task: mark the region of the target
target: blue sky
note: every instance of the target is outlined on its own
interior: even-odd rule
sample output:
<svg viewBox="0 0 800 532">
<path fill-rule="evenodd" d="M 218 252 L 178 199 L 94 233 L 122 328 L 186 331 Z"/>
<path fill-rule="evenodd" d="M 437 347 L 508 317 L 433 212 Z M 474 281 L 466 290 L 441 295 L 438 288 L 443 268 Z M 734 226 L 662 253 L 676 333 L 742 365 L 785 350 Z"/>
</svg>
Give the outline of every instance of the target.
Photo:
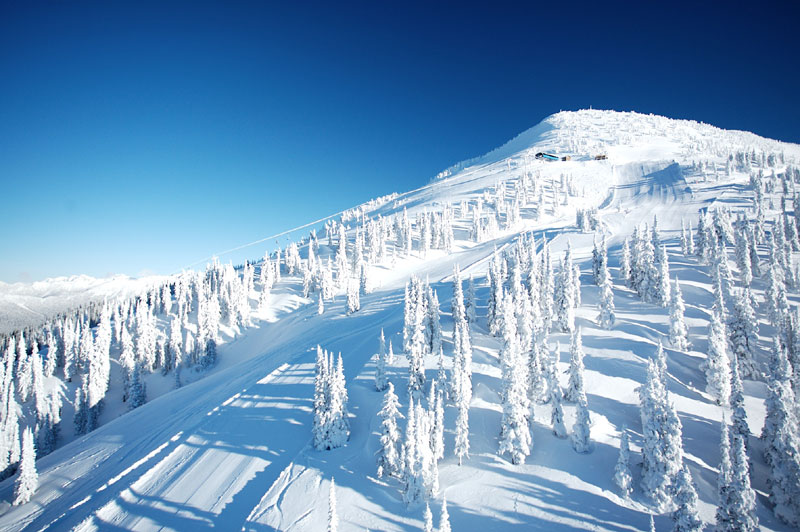
<svg viewBox="0 0 800 532">
<path fill-rule="evenodd" d="M 452 163 L 487 152 L 556 111 L 592 107 L 647 112 L 697 120 L 800 143 L 800 106 L 797 102 L 798 8 L 781 3 L 706 2 L 674 7 L 632 6 L 610 2 L 537 7 L 529 3 L 492 2 L 480 8 L 458 3 L 285 3 L 74 2 L 0 3 L 0 178 L 4 199 L 0 214 L 0 280 L 9 282 L 83 273 L 91 275 L 169 273 L 210 255 L 301 224 L 383 194 L 415 188 Z M 258 257 L 265 247 L 253 247 L 243 256 Z"/>
</svg>

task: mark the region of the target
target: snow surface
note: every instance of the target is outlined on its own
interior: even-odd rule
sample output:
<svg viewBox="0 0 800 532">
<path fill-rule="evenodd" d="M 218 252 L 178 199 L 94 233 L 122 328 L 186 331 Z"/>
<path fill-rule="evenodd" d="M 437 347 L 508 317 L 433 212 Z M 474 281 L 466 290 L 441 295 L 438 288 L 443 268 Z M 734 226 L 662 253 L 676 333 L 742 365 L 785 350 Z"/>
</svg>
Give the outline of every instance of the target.
<svg viewBox="0 0 800 532">
<path fill-rule="evenodd" d="M 272 309 L 257 318 L 255 325 L 219 347 L 219 365 L 202 378 L 179 389 L 153 393 L 158 374 L 148 381 L 149 403 L 116 418 L 37 461 L 41 485 L 29 504 L 10 507 L 14 479 L 0 483 L 0 530 L 162 530 L 324 530 L 329 482 L 336 478 L 340 530 L 421 530 L 424 506 L 404 506 L 397 481 L 376 478 L 381 393 L 374 390 L 373 374 L 381 327 L 398 355 L 387 375 L 395 384 L 405 414 L 407 362 L 402 352 L 403 286 L 413 273 L 429 279 L 442 304 L 446 354 L 452 353 L 450 308 L 452 268 L 458 263 L 464 276 L 475 275 L 478 300 L 478 322 L 473 327 L 473 397 L 470 410 L 470 457 L 459 467 L 453 455 L 455 408 L 446 406 L 445 459 L 439 464 L 441 496 L 446 495 L 453 530 L 572 529 L 628 531 L 647 529 L 651 507 L 639 488 L 640 416 L 635 388 L 644 380 L 646 362 L 668 331 L 668 309 L 645 303 L 613 278 L 617 323 L 610 332 L 595 326 L 599 289 L 589 280 L 592 235 L 576 232 L 575 209 L 597 207 L 609 242 L 610 265 L 615 276 L 621 243 L 634 227 L 657 216 L 662 239 L 668 246 L 671 273 L 681 278 L 693 351 L 686 353 L 668 350 L 668 386 L 682 422 L 685 458 L 697 486 L 702 520 L 713 523 L 716 502 L 720 409 L 706 393 L 700 363 L 704 358 L 712 285 L 706 267 L 681 254 L 677 239 L 682 218 L 695 223 L 698 211 L 720 203 L 737 210 L 750 206 L 746 174 L 724 175 L 726 156 L 739 150 L 783 153 L 792 164 L 800 162 L 800 147 L 694 122 L 630 113 L 591 110 L 557 113 L 491 153 L 445 171 L 429 185 L 361 209 L 368 216 L 441 209 L 444 204 L 474 200 L 499 183 L 513 181 L 527 171 L 548 182 L 570 174 L 581 192 L 557 212 L 533 219 L 531 209 L 523 209 L 523 222 L 480 244 L 468 240 L 471 217 L 456 218 L 454 252 L 431 251 L 426 258 L 398 256 L 373 270 L 375 290 L 361 299 L 361 310 L 347 316 L 343 293 L 318 316 L 315 301 L 301 298 L 301 279 L 286 276 L 277 287 Z M 537 405 L 532 452 L 525 464 L 516 466 L 497 454 L 500 420 L 498 340 L 487 333 L 485 319 L 488 290 L 485 277 L 491 253 L 512 245 L 518 233 L 531 231 L 551 240 L 554 261 L 570 243 L 582 274 L 582 304 L 576 314 L 583 336 L 593 452 L 583 455 L 575 454 L 569 441 L 551 435 L 549 405 Z M 310 443 L 315 345 L 343 354 L 353 434 L 345 448 L 316 452 Z M 59 290 L 12 285 L 0 286 L 4 314 L 9 301 L 39 313 L 68 307 L 97 287 L 82 279 L 58 281 Z M 758 493 L 758 516 L 763 530 L 785 530 L 766 503 L 766 473 L 758 439 L 750 438 L 753 484 Z M 622 425 L 629 426 L 635 491 L 631 499 L 621 499 L 612 481 Z M 762 382 L 745 382 L 750 428 L 758 435 L 763 422 L 765 387 Z M 567 335 L 552 333 L 548 344 L 561 346 L 559 368 L 565 385 L 569 356 Z M 573 156 L 571 161 L 549 163 L 533 159 L 538 150 Z M 767 356 L 772 328 L 761 322 L 761 360 Z M 694 161 L 715 163 L 718 181 L 707 170 L 692 170 Z M 672 528 L 668 514 L 654 517 L 658 531 Z M 572 427 L 576 406 L 565 404 L 565 425 Z M 425 359 L 429 380 L 435 376 L 437 359 Z M 438 522 L 439 498 L 430 505 Z M 764 286 L 759 279 L 753 283 L 760 297 Z M 593 155 L 608 154 L 608 160 L 594 161 Z"/>
</svg>

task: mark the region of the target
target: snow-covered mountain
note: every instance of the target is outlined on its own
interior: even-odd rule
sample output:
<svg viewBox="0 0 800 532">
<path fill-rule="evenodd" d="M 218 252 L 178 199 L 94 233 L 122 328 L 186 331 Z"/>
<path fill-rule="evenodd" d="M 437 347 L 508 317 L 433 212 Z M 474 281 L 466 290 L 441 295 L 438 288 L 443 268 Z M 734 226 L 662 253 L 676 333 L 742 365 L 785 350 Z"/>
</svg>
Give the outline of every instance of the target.
<svg viewBox="0 0 800 532">
<path fill-rule="evenodd" d="M 720 420 L 741 419 L 741 409 L 717 405 L 720 373 L 730 384 L 730 371 L 707 369 L 717 352 L 741 348 L 734 305 L 750 274 L 757 330 L 748 337 L 753 371 L 744 375 L 743 405 L 751 435 L 746 441 L 759 528 L 785 531 L 795 526 L 791 502 L 773 511 L 773 469 L 763 458 L 771 440 L 759 439 L 775 389 L 793 400 L 800 380 L 774 379 L 780 356 L 770 365 L 774 336 L 789 345 L 784 365 L 798 365 L 800 350 L 794 343 L 800 279 L 794 262 L 800 249 L 795 211 L 800 146 L 699 123 L 627 112 L 588 110 L 558 113 L 491 152 L 448 169 L 426 186 L 358 206 L 283 252 L 236 271 L 216 264 L 203 272 L 147 281 L 136 291 L 103 292 L 113 303 L 76 316 L 69 328 L 52 320 L 25 338 L 26 351 L 4 348 L 8 376 L 13 372 L 21 427 L 54 421 L 39 412 L 57 396 L 63 401 L 55 450 L 38 460 L 39 486 L 29 503 L 13 506 L 15 476 L 0 483 L 0 529 L 130 529 L 323 530 L 327 524 L 329 487 L 335 477 L 339 527 L 343 530 L 410 530 L 423 528 L 424 502 L 405 503 L 406 482 L 377 474 L 383 393 L 376 390 L 381 329 L 396 355 L 384 372 L 399 396 L 400 412 L 408 418 L 410 358 L 406 285 L 413 276 L 430 285 L 441 310 L 429 319 L 441 323 L 444 376 L 452 382 L 458 373 L 453 268 L 474 281 L 476 319 L 469 326 L 472 377 L 468 416 L 469 455 L 460 464 L 454 455 L 459 409 L 452 398 L 444 403 L 444 457 L 438 461 L 438 493 L 427 498 L 437 524 L 444 497 L 453 530 L 536 528 L 546 529 L 645 530 L 652 514 L 657 530 L 672 529 L 672 511 L 687 491 L 653 500 L 648 453 L 655 419 L 680 421 L 681 460 L 665 465 L 669 485 L 677 485 L 681 463 L 687 467 L 697 493 L 699 519 L 711 525 L 719 504 Z M 555 437 L 552 428 L 552 403 L 530 392 L 534 404 L 524 414 L 532 443 L 523 463 L 513 464 L 508 453 L 499 454 L 520 385 L 527 396 L 532 380 L 512 381 L 531 367 L 547 382 L 547 363 L 531 364 L 531 334 L 537 337 L 542 362 L 551 351 L 557 357 L 552 373 L 563 388 L 572 387 L 570 319 L 581 332 L 584 352 L 583 386 L 591 422 L 589 453 L 576 453 L 572 439 Z M 349 414 L 349 440 L 333 450 L 316 450 L 313 437 L 317 345 L 342 357 Z M 3 313 L 11 301 L 38 313 L 66 311 L 73 300 L 52 294 L 51 286 L 1 286 Z M 598 324 L 602 292 L 593 277 L 593 250 L 605 238 L 615 319 L 609 329 Z M 676 344 L 662 275 L 680 279 L 690 347 Z M 95 430 L 73 430 L 73 417 L 87 396 L 97 395 L 96 375 L 107 376 Z M 633 493 L 626 497 L 613 480 L 623 430 L 629 438 Z M 420 402 L 427 407 L 427 385 L 440 376 L 438 349 L 421 355 L 427 383 Z M 64 377 L 64 329 L 89 339 L 71 342 L 76 359 L 70 381 Z M 640 398 L 661 383 L 670 393 L 657 399 L 658 415 L 641 411 Z M 566 252 L 580 271 L 578 293 L 566 290 L 563 263 Z M 571 435 L 582 403 L 563 401 L 563 423 Z M 190 336 L 199 348 L 179 359 L 170 356 L 176 329 L 184 350 Z M 797 444 L 796 402 L 792 403 L 783 446 Z M 557 293 L 547 293 L 541 261 L 548 249 Z M 133 374 L 146 385 L 145 403 L 131 410 Z M 14 455 L 7 408 L 0 412 L 7 459 Z M 542 312 L 522 311 L 513 327 L 503 324 L 503 310 L 534 305 Z M 60 282 L 59 294 L 89 293 L 89 288 L 72 289 L 81 280 Z M 36 388 L 37 363 L 43 392 L 20 396 L 21 385 Z M 716 307 L 724 337 L 708 335 Z M 109 369 L 92 369 L 99 352 L 111 357 Z M 207 339 L 217 335 L 216 361 L 207 359 Z M 686 224 L 703 256 L 688 252 Z M 665 369 L 656 364 L 659 341 L 665 345 Z M 549 162 L 535 157 L 541 151 L 569 159 Z M 133 338 L 127 352 L 119 330 L 124 325 Z M 622 248 L 634 256 L 628 281 Z M 756 243 L 744 266 L 738 249 Z M 800 487 L 790 482 L 785 492 L 800 495 Z"/>
<path fill-rule="evenodd" d="M 85 275 L 52 278 L 30 283 L 8 283 L 0 282 L 0 334 L 7 334 L 26 327 L 41 326 L 49 319 L 84 305 L 101 302 L 104 298 L 127 298 L 143 292 L 149 288 L 165 282 L 165 278 L 161 276 L 133 278 L 123 275 L 117 275 L 106 278 L 96 278 Z"/>
</svg>

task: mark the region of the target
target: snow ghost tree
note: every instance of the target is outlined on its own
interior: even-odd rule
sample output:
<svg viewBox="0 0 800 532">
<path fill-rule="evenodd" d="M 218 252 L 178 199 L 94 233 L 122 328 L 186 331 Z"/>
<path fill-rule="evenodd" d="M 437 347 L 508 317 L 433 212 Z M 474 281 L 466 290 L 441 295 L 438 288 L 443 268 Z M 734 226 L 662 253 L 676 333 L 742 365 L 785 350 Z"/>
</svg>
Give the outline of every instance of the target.
<svg viewBox="0 0 800 532">
<path fill-rule="evenodd" d="M 387 362 L 385 340 L 383 329 L 381 329 L 379 340 L 379 351 L 377 357 L 375 375 L 375 386 L 377 391 L 382 391 L 386 389 L 388 381 L 386 375 L 386 364 Z"/>
<path fill-rule="evenodd" d="M 313 429 L 314 445 L 317 450 L 333 449 L 344 445 L 349 438 L 350 430 L 347 407 L 347 393 L 341 353 L 334 364 L 332 354 L 324 351 L 318 346 L 315 370 L 315 384 Z"/>
<path fill-rule="evenodd" d="M 571 438 L 573 447 L 577 453 L 586 453 L 591 450 L 590 431 L 591 424 L 587 401 L 585 397 L 578 401 L 576 412 L 576 417 Z"/>
<path fill-rule="evenodd" d="M 13 505 L 19 505 L 27 503 L 35 492 L 38 486 L 38 476 L 35 463 L 36 459 L 36 453 L 34 445 L 33 436 L 30 427 L 26 427 L 23 433 L 22 444 L 22 457 L 19 468 L 19 472 L 14 484 L 14 494 Z"/>
<path fill-rule="evenodd" d="M 728 346 L 725 326 L 720 313 L 715 310 L 712 315 L 709 331 L 708 356 L 703 366 L 705 371 L 707 384 L 705 389 L 715 400 L 718 405 L 727 405 L 730 394 L 730 360 L 728 354 Z"/>
<path fill-rule="evenodd" d="M 565 395 L 565 399 L 571 402 L 579 403 L 586 400 L 584 385 L 584 355 L 582 343 L 581 333 L 580 329 L 572 333 L 570 349 L 570 360 L 569 379 Z"/>
<path fill-rule="evenodd" d="M 615 469 L 615 473 L 613 479 L 615 483 L 624 497 L 629 497 L 633 489 L 632 480 L 629 463 L 630 458 L 629 441 L 627 428 L 623 426 L 618 459 Z"/>
<path fill-rule="evenodd" d="M 705 525 L 699 516 L 697 505 L 698 500 L 695 488 L 688 467 L 684 465 L 678 474 L 675 484 L 675 502 L 677 506 L 672 515 L 674 526 L 673 530 L 677 532 L 698 532 L 702 531 Z"/>
<path fill-rule="evenodd" d="M 668 508 L 672 501 L 673 489 L 672 482 L 683 467 L 682 434 L 681 423 L 673 406 L 669 401 L 666 385 L 666 354 L 660 344 L 656 357 L 648 361 L 645 383 L 639 388 L 640 408 L 643 432 L 643 444 L 642 448 L 643 470 L 642 487 L 645 493 L 662 512 Z"/>
<path fill-rule="evenodd" d="M 327 532 L 337 532 L 339 522 L 337 512 L 337 502 L 335 490 L 335 481 L 332 476 L 329 491 L 329 504 L 327 526 Z"/>
<path fill-rule="evenodd" d="M 684 318 L 685 308 L 678 278 L 676 276 L 674 282 L 674 286 L 670 296 L 670 324 L 669 335 L 670 343 L 674 349 L 681 351 L 686 351 L 690 346 L 688 339 L 688 329 Z"/>
</svg>

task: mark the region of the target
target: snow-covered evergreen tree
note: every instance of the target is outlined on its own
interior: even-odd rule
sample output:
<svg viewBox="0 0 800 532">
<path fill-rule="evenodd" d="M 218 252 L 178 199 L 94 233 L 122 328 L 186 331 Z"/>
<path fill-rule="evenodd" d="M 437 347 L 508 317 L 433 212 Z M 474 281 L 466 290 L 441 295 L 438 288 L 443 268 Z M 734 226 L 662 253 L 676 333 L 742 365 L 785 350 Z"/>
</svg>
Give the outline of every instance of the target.
<svg viewBox="0 0 800 532">
<path fill-rule="evenodd" d="M 652 278 L 649 284 L 651 292 L 649 300 L 666 307 L 670 300 L 669 267 L 668 256 L 664 245 L 660 245 L 655 248 L 654 257 L 654 264 L 652 270 Z M 654 230 L 653 235 L 657 234 Z"/>
<path fill-rule="evenodd" d="M 30 427 L 26 427 L 23 433 L 22 440 L 22 455 L 19 467 L 19 471 L 14 483 L 14 494 L 13 505 L 20 505 L 28 503 L 38 487 L 38 475 L 36 467 L 36 450 L 34 446 L 34 441 L 33 434 Z"/>
<path fill-rule="evenodd" d="M 335 370 L 331 377 L 330 401 L 328 411 L 328 435 L 327 448 L 331 449 L 343 446 L 349 438 L 350 433 L 350 429 L 347 406 L 348 398 L 341 354 L 339 354 L 337 360 Z"/>
<path fill-rule="evenodd" d="M 327 525 L 327 532 L 337 532 L 339 521 L 337 511 L 337 501 L 335 489 L 335 481 L 332 476 L 329 489 L 329 503 Z"/>
<path fill-rule="evenodd" d="M 719 405 L 727 405 L 730 395 L 730 363 L 725 326 L 719 312 L 715 310 L 712 313 L 709 329 L 708 351 L 706 360 L 703 365 L 706 378 L 706 390 Z"/>
<path fill-rule="evenodd" d="M 776 516 L 788 524 L 795 526 L 800 525 L 800 441 L 796 409 L 796 400 L 790 383 L 791 371 L 785 350 L 776 337 L 773 343 L 773 351 L 770 363 L 770 371 L 766 404 L 766 417 L 762 435 L 765 459 L 771 469 L 768 483 L 770 490 L 770 498 Z"/>
<path fill-rule="evenodd" d="M 720 447 L 720 463 L 717 481 L 719 500 L 720 501 L 715 514 L 716 526 L 718 530 L 728 530 L 732 520 L 728 503 L 728 496 L 731 486 L 731 477 L 730 440 L 727 422 L 723 413 L 723 418 L 720 424 L 721 428 Z"/>
<path fill-rule="evenodd" d="M 429 353 L 437 354 L 441 348 L 442 342 L 442 332 L 440 320 L 440 311 L 438 297 L 437 293 L 426 282 L 426 290 L 425 292 L 427 301 L 426 304 L 427 314 L 425 324 L 427 351 Z"/>
<path fill-rule="evenodd" d="M 631 286 L 631 263 L 630 242 L 630 238 L 625 238 L 622 249 L 621 254 L 619 270 L 619 279 L 624 282 L 627 286 Z"/>
<path fill-rule="evenodd" d="M 464 304 L 463 290 L 459 266 L 455 264 L 453 275 L 453 290 L 452 305 L 451 303 L 453 321 L 456 323 L 461 319 L 466 317 L 466 312 Z"/>
<path fill-rule="evenodd" d="M 744 394 L 742 381 L 740 375 L 738 358 L 734 355 L 731 361 L 731 385 L 730 404 L 734 431 L 743 437 L 745 442 L 749 436 L 750 432 L 747 420 L 747 414 L 744 405 Z"/>
<path fill-rule="evenodd" d="M 630 458 L 629 439 L 627 428 L 623 427 L 620 443 L 619 454 L 615 469 L 615 473 L 613 479 L 615 483 L 624 497 L 629 497 L 633 489 L 632 480 L 629 463 Z"/>
<path fill-rule="evenodd" d="M 660 343 L 655 359 L 649 360 L 644 384 L 639 388 L 640 408 L 643 431 L 643 444 L 642 448 L 643 468 L 642 487 L 645 493 L 656 505 L 659 511 L 664 511 L 672 503 L 672 481 L 681 469 L 683 464 L 682 453 L 682 426 L 674 407 L 669 401 L 666 386 L 666 355 Z"/>
<path fill-rule="evenodd" d="M 731 447 L 727 424 L 723 418 L 722 425 L 720 450 L 721 458 L 718 486 L 720 502 L 716 512 L 716 525 L 718 530 L 739 530 L 749 532 L 758 528 L 758 520 L 755 513 L 756 503 L 755 493 L 750 484 L 749 471 L 749 464 L 746 453 L 744 439 L 741 435 L 735 432 L 733 436 L 733 446 Z"/>
<path fill-rule="evenodd" d="M 503 300 L 501 318 L 503 339 L 504 343 L 501 352 L 502 378 L 503 388 L 501 397 L 503 410 L 500 441 L 499 454 L 509 453 L 513 464 L 524 463 L 525 457 L 529 455 L 532 442 L 528 416 L 530 406 L 528 400 L 526 385 L 527 385 L 526 365 L 521 355 L 514 316 L 514 305 L 510 295 Z"/>
<path fill-rule="evenodd" d="M 130 383 L 128 401 L 129 409 L 135 409 L 142 405 L 146 402 L 146 386 L 142 379 L 141 368 L 138 362 L 135 361 L 130 375 Z"/>
<path fill-rule="evenodd" d="M 583 361 L 584 357 L 581 334 L 580 328 L 571 335 L 569 378 L 566 391 L 564 396 L 567 401 L 578 403 L 586 400 L 586 396 L 584 386 L 584 365 Z"/>
<path fill-rule="evenodd" d="M 402 473 L 403 495 L 404 502 L 408 505 L 416 503 L 422 500 L 425 494 L 422 473 L 418 459 L 417 440 L 417 423 L 416 410 L 413 396 L 409 398 L 409 403 L 402 455 L 403 459 L 403 469 Z"/>
<path fill-rule="evenodd" d="M 562 404 L 563 392 L 558 377 L 555 360 L 550 357 L 547 367 L 547 383 L 551 408 L 551 420 L 552 430 L 555 436 L 559 438 L 566 438 L 567 432 L 564 422 L 564 417 Z"/>
<path fill-rule="evenodd" d="M 674 285 L 670 295 L 670 328 L 669 333 L 670 343 L 674 349 L 681 351 L 685 351 L 689 349 L 690 345 L 688 339 L 688 329 L 684 318 L 685 307 L 679 281 L 676 275 Z"/>
<path fill-rule="evenodd" d="M 591 423 L 587 400 L 584 397 L 578 401 L 576 412 L 576 418 L 573 427 L 571 438 L 573 447 L 577 453 L 588 453 L 591 449 L 591 444 L 590 431 Z"/>
<path fill-rule="evenodd" d="M 435 461 L 444 458 L 444 408 L 443 387 L 437 386 L 435 380 L 431 384 L 431 396 L 429 402 L 429 413 L 433 425 L 431 435 L 431 447 Z"/>
<path fill-rule="evenodd" d="M 465 306 L 466 318 L 468 323 L 474 323 L 476 320 L 476 297 L 473 277 L 471 274 L 468 280 L 468 285 L 465 302 Z"/>
<path fill-rule="evenodd" d="M 573 283 L 574 277 L 572 270 L 571 261 L 569 267 L 562 261 L 561 269 L 554 286 L 554 308 L 556 321 L 559 329 L 563 332 L 573 332 L 575 327 L 575 315 L 574 311 L 575 307 L 574 301 L 575 288 Z"/>
<path fill-rule="evenodd" d="M 347 313 L 350 314 L 357 312 L 360 308 L 360 295 L 359 286 L 356 280 L 350 278 L 347 282 L 347 301 L 346 299 L 347 307 Z"/>
<path fill-rule="evenodd" d="M 749 470 L 749 464 L 746 452 L 744 437 L 739 434 L 734 434 L 731 452 L 731 463 L 732 469 L 731 488 L 728 493 L 728 506 L 732 520 L 732 529 L 746 532 L 758 530 L 758 519 L 756 515 L 756 495 L 750 483 Z"/>
<path fill-rule="evenodd" d="M 599 245 L 595 236 L 592 254 L 592 266 L 593 280 L 596 285 L 602 286 L 604 280 L 608 275 L 607 253 L 605 235 L 602 235 Z"/>
<path fill-rule="evenodd" d="M 611 329 L 614 325 L 616 320 L 613 293 L 610 275 L 607 274 L 601 275 L 602 279 L 600 286 L 600 301 L 599 305 L 600 311 L 597 320 L 599 326 L 605 329 Z"/>
<path fill-rule="evenodd" d="M 675 502 L 677 506 L 672 515 L 673 525 L 673 532 L 700 532 L 704 527 L 704 523 L 700 518 L 697 506 L 698 499 L 692 478 L 687 466 L 684 465 L 678 474 L 675 483 Z"/>
<path fill-rule="evenodd" d="M 729 319 L 728 326 L 729 340 L 732 351 L 731 355 L 738 359 L 739 368 L 743 376 L 753 378 L 759 375 L 756 368 L 755 357 L 757 351 L 758 333 L 758 320 L 753 305 L 754 298 L 749 287 L 734 292 L 734 307 Z"/>
<path fill-rule="evenodd" d="M 449 514 L 447 508 L 447 501 L 446 497 L 442 497 L 442 502 L 439 526 L 438 532 L 452 532 L 451 525 L 449 519 Z"/>
<path fill-rule="evenodd" d="M 375 380 L 375 386 L 377 391 L 382 391 L 386 389 L 388 382 L 386 375 L 386 348 L 383 328 L 381 328 L 379 340 L 379 350 L 376 361 Z"/>
<path fill-rule="evenodd" d="M 381 447 L 379 451 L 378 462 L 378 476 L 381 477 L 385 475 L 395 475 L 399 474 L 401 466 L 401 461 L 398 449 L 400 434 L 397 423 L 397 418 L 402 416 L 399 411 L 399 402 L 394 390 L 393 384 L 389 381 L 387 390 L 384 396 L 383 406 L 381 410 L 378 414 L 381 419 L 381 423 L 382 433 L 380 437 L 380 441 Z"/>
<path fill-rule="evenodd" d="M 433 517 L 430 507 L 428 502 L 426 502 L 425 508 L 423 516 L 423 532 L 434 532 Z"/>
</svg>

